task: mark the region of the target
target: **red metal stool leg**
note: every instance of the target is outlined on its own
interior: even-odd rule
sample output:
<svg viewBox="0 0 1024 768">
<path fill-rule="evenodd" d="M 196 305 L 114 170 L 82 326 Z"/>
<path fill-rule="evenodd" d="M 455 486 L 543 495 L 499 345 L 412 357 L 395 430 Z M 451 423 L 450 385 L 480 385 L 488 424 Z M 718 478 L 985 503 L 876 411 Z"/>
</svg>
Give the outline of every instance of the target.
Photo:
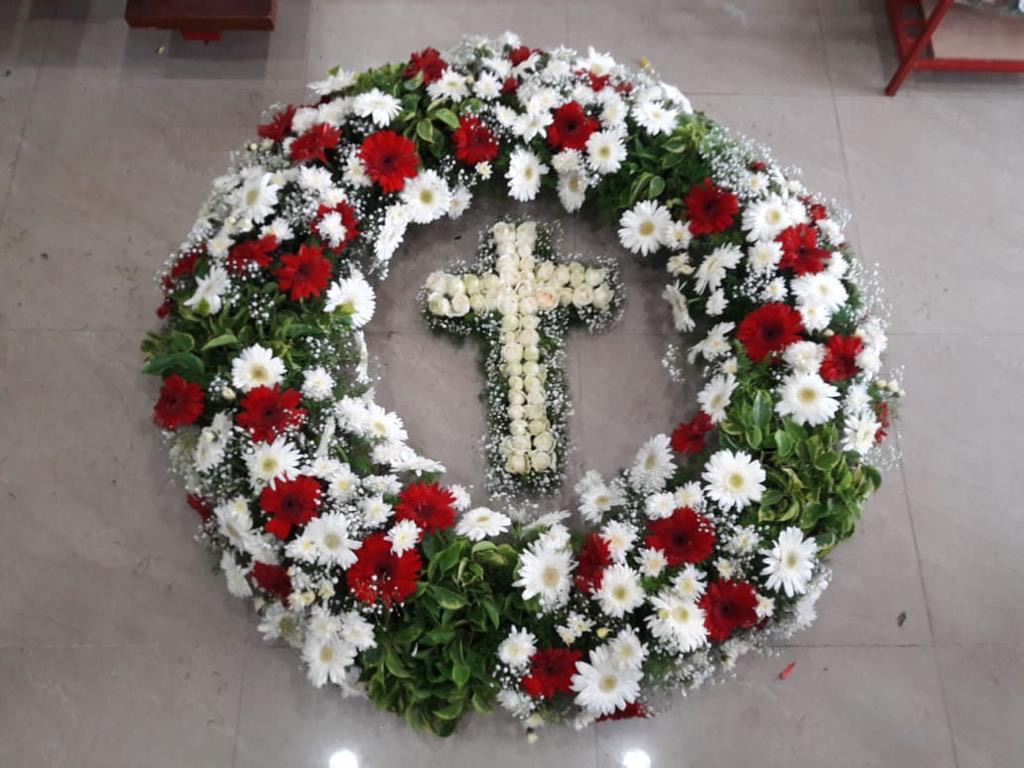
<svg viewBox="0 0 1024 768">
<path fill-rule="evenodd" d="M 954 0 L 941 0 L 928 18 L 923 31 L 916 39 L 910 51 L 905 55 L 896 72 L 885 89 L 885 95 L 894 96 L 910 72 L 914 68 L 931 39 L 935 31 L 953 4 Z"/>
</svg>

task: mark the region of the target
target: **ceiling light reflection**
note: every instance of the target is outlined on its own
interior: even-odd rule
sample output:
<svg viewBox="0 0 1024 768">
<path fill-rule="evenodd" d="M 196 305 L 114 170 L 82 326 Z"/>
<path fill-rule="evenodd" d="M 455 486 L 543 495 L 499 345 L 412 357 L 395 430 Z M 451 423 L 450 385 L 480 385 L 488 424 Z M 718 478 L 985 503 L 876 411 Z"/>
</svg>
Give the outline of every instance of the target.
<svg viewBox="0 0 1024 768">
<path fill-rule="evenodd" d="M 626 751 L 622 757 L 622 764 L 623 768 L 650 768 L 651 764 L 651 759 L 648 753 L 641 749 L 635 748 Z"/>
<path fill-rule="evenodd" d="M 354 752 L 348 749 L 342 749 L 332 754 L 329 760 L 328 768 L 358 768 L 359 764 L 359 760 Z"/>
</svg>

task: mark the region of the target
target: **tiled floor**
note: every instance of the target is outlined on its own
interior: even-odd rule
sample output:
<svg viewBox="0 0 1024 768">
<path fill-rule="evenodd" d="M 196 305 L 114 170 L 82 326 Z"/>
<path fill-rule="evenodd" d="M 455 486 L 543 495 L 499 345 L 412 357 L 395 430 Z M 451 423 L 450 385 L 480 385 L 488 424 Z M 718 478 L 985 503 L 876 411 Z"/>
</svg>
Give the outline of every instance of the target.
<svg viewBox="0 0 1024 768">
<path fill-rule="evenodd" d="M 160 32 L 128 32 L 120 18 L 124 0 L 0 0 L 0 450 L 0 768 L 326 767 L 333 751 L 350 748 L 365 766 L 619 766 L 627 749 L 643 749 L 658 768 L 803 767 L 1012 768 L 1024 753 L 1024 538 L 1020 449 L 1024 425 L 1024 337 L 1016 320 L 1024 299 L 1022 186 L 1024 103 L 1021 78 L 913 77 L 896 100 L 879 95 L 893 58 L 880 3 L 870 0 L 595 0 L 587 1 L 282 0 L 280 30 L 203 47 Z M 851 235 L 868 261 L 878 261 L 894 304 L 891 361 L 906 366 L 909 397 L 902 414 L 903 461 L 867 510 L 859 536 L 834 555 L 836 577 L 816 626 L 772 657 L 744 661 L 737 680 L 678 702 L 660 719 L 548 734 L 531 746 L 505 717 L 479 718 L 443 744 L 409 732 L 400 721 L 307 685 L 292 651 L 258 643 L 251 615 L 210 573 L 148 417 L 155 385 L 138 374 L 137 341 L 152 324 L 157 295 L 150 277 L 184 231 L 229 149 L 251 135 L 261 109 L 278 99 L 300 99 L 303 83 L 336 62 L 354 68 L 401 58 L 426 44 L 445 45 L 464 32 L 498 32 L 514 27 L 532 44 L 595 45 L 627 60 L 646 55 L 710 114 L 773 145 L 783 161 L 803 165 L 810 183 L 856 211 Z M 385 400 L 402 407 L 415 442 L 467 482 L 482 470 L 470 437 L 483 429 L 473 351 L 426 335 L 408 300 L 432 265 L 467 256 L 492 211 L 481 205 L 466 222 L 414 237 L 386 289 L 371 333 Z M 686 411 L 659 366 L 666 328 L 642 269 L 629 267 L 630 310 L 616 329 L 601 338 L 573 336 L 569 363 L 577 412 L 571 427 L 582 448 L 572 463 L 610 470 L 625 462 L 637 441 Z M 577 223 L 566 227 L 566 248 L 614 253 L 607 231 Z M 791 660 L 797 667 L 785 682 L 777 674 Z"/>
</svg>

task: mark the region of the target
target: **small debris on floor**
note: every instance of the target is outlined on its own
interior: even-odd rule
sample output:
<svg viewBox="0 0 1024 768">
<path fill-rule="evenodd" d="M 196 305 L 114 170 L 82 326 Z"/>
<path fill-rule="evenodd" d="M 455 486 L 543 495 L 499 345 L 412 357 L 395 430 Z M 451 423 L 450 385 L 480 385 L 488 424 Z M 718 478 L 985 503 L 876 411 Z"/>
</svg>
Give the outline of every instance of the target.
<svg viewBox="0 0 1024 768">
<path fill-rule="evenodd" d="M 906 612 L 900 612 L 897 618 L 897 625 L 901 628 L 904 624 L 906 620 L 907 616 Z"/>
<path fill-rule="evenodd" d="M 779 674 L 778 676 L 780 680 L 784 680 L 788 678 L 792 673 L 795 667 L 796 663 L 795 661 L 789 663 Z"/>
</svg>

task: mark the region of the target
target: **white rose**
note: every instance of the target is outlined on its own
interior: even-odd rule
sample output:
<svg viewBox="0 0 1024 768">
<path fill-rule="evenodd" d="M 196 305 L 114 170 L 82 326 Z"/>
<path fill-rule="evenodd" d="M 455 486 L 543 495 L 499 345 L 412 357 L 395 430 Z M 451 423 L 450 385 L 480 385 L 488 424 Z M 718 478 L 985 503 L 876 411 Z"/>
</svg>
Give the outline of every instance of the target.
<svg viewBox="0 0 1024 768">
<path fill-rule="evenodd" d="M 500 305 L 500 295 L 496 292 L 489 292 L 484 295 L 484 300 L 487 311 L 495 311 L 499 309 Z"/>
<path fill-rule="evenodd" d="M 460 293 L 452 297 L 451 302 L 450 314 L 455 317 L 461 317 L 467 314 L 470 310 L 470 301 L 467 295 L 463 293 Z"/>
<path fill-rule="evenodd" d="M 606 284 L 601 284 L 594 290 L 593 303 L 596 308 L 600 310 L 608 309 L 614 297 L 613 290 Z"/>
<path fill-rule="evenodd" d="M 465 293 L 465 287 L 463 281 L 459 276 L 449 275 L 446 281 L 446 293 L 453 297 Z"/>
<path fill-rule="evenodd" d="M 482 281 L 485 292 L 489 293 L 497 291 L 500 288 L 501 284 L 500 278 L 494 273 L 488 273 L 483 276 Z"/>
<path fill-rule="evenodd" d="M 606 274 L 606 270 L 602 268 L 587 268 L 585 275 L 585 282 L 593 288 L 598 286 L 605 280 Z"/>
<path fill-rule="evenodd" d="M 538 331 L 534 330 L 521 330 L 518 334 L 517 341 L 525 347 L 528 346 L 536 346 L 539 344 L 540 338 Z"/>
<path fill-rule="evenodd" d="M 503 345 L 502 350 L 502 359 L 509 363 L 514 363 L 523 360 L 524 350 L 521 345 L 514 343 Z"/>
<path fill-rule="evenodd" d="M 540 367 L 538 363 L 534 361 L 529 361 L 523 365 L 523 375 L 539 375 Z"/>
<path fill-rule="evenodd" d="M 500 310 L 504 315 L 515 314 L 519 309 L 519 302 L 515 296 L 508 295 L 501 298 L 500 303 Z"/>
<path fill-rule="evenodd" d="M 516 254 L 522 258 L 532 257 L 535 244 L 533 240 L 517 240 L 516 247 Z"/>
<path fill-rule="evenodd" d="M 593 291 L 588 285 L 581 285 L 574 290 L 572 299 L 574 306 L 581 308 L 591 304 L 593 300 Z"/>
<path fill-rule="evenodd" d="M 515 230 L 511 224 L 507 222 L 498 222 L 493 226 L 492 231 L 493 236 L 496 243 L 500 243 L 514 241 L 515 237 Z"/>
<path fill-rule="evenodd" d="M 512 376 L 508 378 L 508 390 L 514 391 L 523 390 L 525 386 L 524 378 L 520 376 Z"/>
<path fill-rule="evenodd" d="M 528 392 L 527 395 L 526 402 L 532 405 L 545 405 L 545 394 L 542 389 L 541 391 Z"/>
<path fill-rule="evenodd" d="M 520 317 L 520 326 L 522 329 L 531 330 L 535 329 L 539 327 L 540 319 L 535 315 L 531 315 L 527 316 Z"/>
<path fill-rule="evenodd" d="M 553 455 L 545 451 L 533 451 L 530 455 L 530 463 L 531 467 L 534 471 L 541 472 L 548 471 L 553 466 Z"/>
<path fill-rule="evenodd" d="M 583 265 L 578 262 L 572 262 L 569 266 L 569 282 L 574 288 L 584 282 L 586 274 L 586 271 Z"/>
<path fill-rule="evenodd" d="M 572 303 L 573 293 L 573 287 L 566 286 L 559 289 L 559 301 L 562 306 L 567 306 Z"/>
<path fill-rule="evenodd" d="M 528 429 L 530 434 L 535 436 L 547 431 L 548 423 L 546 419 L 539 419 L 528 422 Z"/>
<path fill-rule="evenodd" d="M 526 405 L 526 395 L 521 391 L 509 391 L 508 396 L 509 405 Z"/>
<path fill-rule="evenodd" d="M 443 293 L 447 284 L 448 276 L 445 272 L 432 272 L 427 278 L 425 285 L 428 291 L 432 293 Z"/>
<path fill-rule="evenodd" d="M 515 292 L 518 297 L 521 298 L 532 296 L 534 292 L 534 285 L 532 281 L 528 280 L 524 280 L 519 283 Z"/>
<path fill-rule="evenodd" d="M 550 432 L 546 431 L 535 436 L 532 441 L 534 449 L 548 452 L 552 451 L 554 447 L 554 439 Z"/>
<path fill-rule="evenodd" d="M 513 420 L 509 426 L 509 433 L 514 436 L 518 436 L 525 435 L 529 427 L 527 422 L 523 420 Z"/>
<path fill-rule="evenodd" d="M 529 220 L 519 223 L 516 230 L 516 240 L 536 240 L 537 232 L 537 225 L 535 220 Z"/>
<path fill-rule="evenodd" d="M 519 305 L 520 312 L 527 315 L 532 315 L 536 313 L 538 308 L 536 301 L 532 296 L 528 296 L 520 300 Z"/>
<path fill-rule="evenodd" d="M 508 458 L 506 462 L 506 468 L 509 473 L 514 474 L 524 474 L 527 470 L 527 461 L 525 453 L 513 453 Z"/>
<path fill-rule="evenodd" d="M 523 359 L 527 361 L 537 361 L 540 355 L 538 347 L 534 346 L 524 347 L 522 351 Z"/>
<path fill-rule="evenodd" d="M 511 314 L 503 316 L 501 326 L 503 331 L 515 331 L 519 329 L 520 325 L 520 319 L 518 315 Z"/>
<path fill-rule="evenodd" d="M 560 287 L 568 284 L 570 277 L 570 270 L 568 265 L 560 264 L 556 268 L 552 281 L 555 285 Z"/>
<path fill-rule="evenodd" d="M 544 261 L 537 269 L 536 273 L 537 279 L 546 282 L 552 279 L 555 272 L 555 263 Z"/>
<path fill-rule="evenodd" d="M 538 377 L 533 375 L 518 379 L 520 385 L 518 388 L 524 389 L 528 392 L 530 392 L 543 389 L 543 385 Z"/>
<path fill-rule="evenodd" d="M 450 309 L 450 302 L 441 293 L 432 293 L 428 299 L 428 309 L 433 315 L 445 316 L 449 315 Z"/>
<path fill-rule="evenodd" d="M 477 314 L 484 314 L 487 310 L 487 303 L 485 297 L 478 293 L 473 295 L 469 298 L 470 306 L 473 312 Z"/>
<path fill-rule="evenodd" d="M 523 419 L 526 415 L 524 406 L 520 405 L 510 405 L 507 409 L 507 414 L 510 419 L 516 420 Z"/>
<path fill-rule="evenodd" d="M 463 284 L 466 294 L 473 295 L 479 293 L 481 289 L 481 282 L 480 277 L 474 274 L 467 274 L 462 277 Z"/>
<path fill-rule="evenodd" d="M 503 367 L 503 371 L 504 375 L 509 376 L 522 375 L 523 371 L 523 366 L 517 362 L 515 363 L 509 363 Z"/>
<path fill-rule="evenodd" d="M 554 291 L 548 288 L 542 288 L 535 293 L 534 300 L 538 310 L 543 311 L 551 310 L 558 306 L 559 300 L 558 294 Z"/>
<path fill-rule="evenodd" d="M 510 437 L 510 446 L 514 452 L 522 452 L 530 449 L 531 437 L 525 435 Z"/>
<path fill-rule="evenodd" d="M 528 420 L 538 420 L 546 418 L 546 408 L 544 404 L 533 404 L 531 405 L 526 405 L 524 409 L 524 417 Z"/>
</svg>

